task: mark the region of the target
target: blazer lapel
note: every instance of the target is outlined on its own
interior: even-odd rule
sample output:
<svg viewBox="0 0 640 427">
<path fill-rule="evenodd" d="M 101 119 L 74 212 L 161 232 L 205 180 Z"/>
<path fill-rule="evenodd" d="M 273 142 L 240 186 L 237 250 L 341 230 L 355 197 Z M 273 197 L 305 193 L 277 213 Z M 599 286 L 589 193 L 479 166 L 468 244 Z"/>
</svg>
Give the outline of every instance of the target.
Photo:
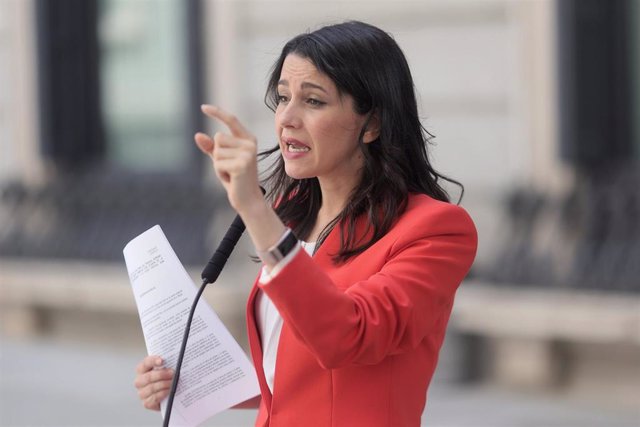
<svg viewBox="0 0 640 427">
<path fill-rule="evenodd" d="M 315 262 L 327 272 L 337 267 L 333 262 L 333 257 L 339 253 L 341 242 L 340 230 L 344 224 L 340 223 L 335 225 L 319 248 L 314 257 Z M 372 236 L 372 231 L 369 227 L 368 221 L 366 215 L 360 215 L 356 221 L 356 225 L 355 230 L 358 237 L 356 241 L 357 245 L 363 243 Z"/>
</svg>

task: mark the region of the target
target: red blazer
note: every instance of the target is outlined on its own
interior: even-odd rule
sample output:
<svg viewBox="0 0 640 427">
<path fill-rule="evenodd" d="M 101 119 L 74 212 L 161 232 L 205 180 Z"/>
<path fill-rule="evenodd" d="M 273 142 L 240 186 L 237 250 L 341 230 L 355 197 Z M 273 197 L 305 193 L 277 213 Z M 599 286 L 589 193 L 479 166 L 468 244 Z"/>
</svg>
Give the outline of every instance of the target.
<svg viewBox="0 0 640 427">
<path fill-rule="evenodd" d="M 330 254 L 336 254 L 340 243 L 338 227 L 334 229 L 312 258 L 303 249 L 266 285 L 256 283 L 249 298 L 247 309 L 249 344 L 263 395 L 255 426 L 288 427 L 310 426 L 335 427 L 419 426 L 426 400 L 427 388 L 433 374 L 451 310 L 456 289 L 469 270 L 476 252 L 477 236 L 473 222 L 462 208 L 421 195 L 411 195 L 405 212 L 389 232 L 371 247 L 345 264 L 333 265 Z M 267 387 L 262 366 L 262 352 L 255 314 L 255 298 L 259 289 L 263 290 L 275 304 L 284 320 L 278 348 L 273 396 Z M 360 221 L 360 230 L 366 229 L 366 222 Z"/>
</svg>

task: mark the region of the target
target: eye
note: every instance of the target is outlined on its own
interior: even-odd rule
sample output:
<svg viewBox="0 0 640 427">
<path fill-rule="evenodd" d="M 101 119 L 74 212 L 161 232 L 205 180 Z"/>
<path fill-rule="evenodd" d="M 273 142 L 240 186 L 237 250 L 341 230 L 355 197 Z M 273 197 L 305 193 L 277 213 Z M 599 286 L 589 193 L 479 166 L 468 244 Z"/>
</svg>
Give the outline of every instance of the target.
<svg viewBox="0 0 640 427">
<path fill-rule="evenodd" d="M 279 104 L 288 102 L 288 97 L 287 97 L 283 95 L 278 94 L 277 97 L 277 103 Z"/>
<path fill-rule="evenodd" d="M 325 104 L 325 103 L 317 99 L 313 98 L 308 98 L 307 101 L 308 104 L 315 107 L 321 106 Z"/>
</svg>

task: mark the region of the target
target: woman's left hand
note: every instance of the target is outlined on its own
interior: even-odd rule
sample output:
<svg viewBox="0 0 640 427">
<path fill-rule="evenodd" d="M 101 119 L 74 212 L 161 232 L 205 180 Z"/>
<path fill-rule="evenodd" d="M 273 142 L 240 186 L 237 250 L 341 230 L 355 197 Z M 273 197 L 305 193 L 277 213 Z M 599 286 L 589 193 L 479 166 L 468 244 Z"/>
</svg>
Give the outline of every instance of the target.
<svg viewBox="0 0 640 427">
<path fill-rule="evenodd" d="M 225 189 L 231 206 L 239 213 L 248 210 L 254 203 L 264 203 L 257 176 L 257 140 L 254 135 L 249 132 L 235 116 L 217 107 L 205 104 L 201 108 L 204 114 L 225 124 L 230 133 L 217 132 L 213 138 L 203 133 L 197 133 L 194 138 L 198 147 L 212 159 L 215 172 Z"/>
</svg>

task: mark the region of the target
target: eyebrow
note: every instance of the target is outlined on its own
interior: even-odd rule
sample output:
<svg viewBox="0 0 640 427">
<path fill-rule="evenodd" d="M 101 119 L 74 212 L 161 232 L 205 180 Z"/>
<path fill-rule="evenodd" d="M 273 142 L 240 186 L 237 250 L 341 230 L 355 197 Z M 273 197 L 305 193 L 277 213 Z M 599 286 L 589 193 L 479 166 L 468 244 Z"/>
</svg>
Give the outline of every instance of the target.
<svg viewBox="0 0 640 427">
<path fill-rule="evenodd" d="M 308 82 L 306 81 L 301 84 L 301 88 L 304 89 L 312 88 L 313 89 L 317 89 L 328 94 L 328 91 L 321 86 L 314 83 Z M 278 82 L 278 86 L 284 86 L 288 87 L 289 85 L 288 81 L 286 80 L 279 80 Z"/>
</svg>

